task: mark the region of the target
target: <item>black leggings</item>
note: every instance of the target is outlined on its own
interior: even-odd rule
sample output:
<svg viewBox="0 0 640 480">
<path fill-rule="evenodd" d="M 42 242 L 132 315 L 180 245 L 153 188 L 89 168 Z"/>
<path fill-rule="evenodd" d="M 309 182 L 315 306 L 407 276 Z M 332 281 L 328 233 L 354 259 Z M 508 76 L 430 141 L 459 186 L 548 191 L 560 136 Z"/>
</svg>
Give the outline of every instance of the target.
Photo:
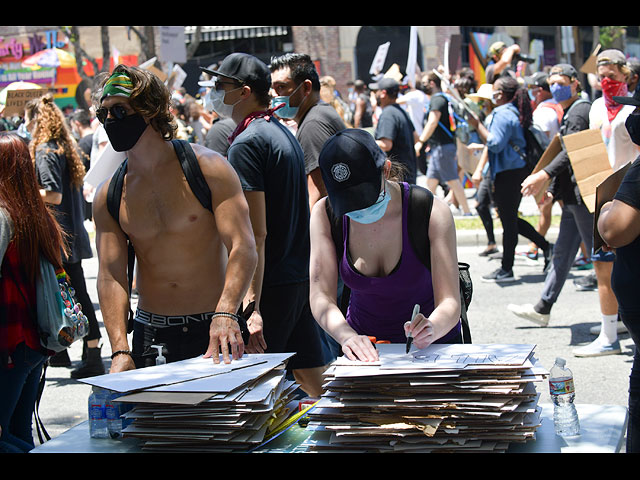
<svg viewBox="0 0 640 480">
<path fill-rule="evenodd" d="M 483 224 L 487 237 L 487 244 L 496 244 L 493 226 L 493 219 L 491 213 L 491 206 L 493 202 L 492 195 L 492 181 L 490 175 L 486 174 L 483 178 L 478 188 L 476 197 L 478 203 L 476 207 L 476 210 Z"/>
<path fill-rule="evenodd" d="M 503 229 L 503 244 L 502 269 L 509 271 L 513 268 L 515 252 L 518 240 L 518 235 L 522 235 L 540 247 L 545 251 L 549 249 L 549 244 L 543 236 L 529 223 L 518 216 L 518 209 L 522 198 L 521 189 L 521 183 L 528 175 L 528 168 L 502 171 L 495 175 L 493 197 Z"/>
</svg>

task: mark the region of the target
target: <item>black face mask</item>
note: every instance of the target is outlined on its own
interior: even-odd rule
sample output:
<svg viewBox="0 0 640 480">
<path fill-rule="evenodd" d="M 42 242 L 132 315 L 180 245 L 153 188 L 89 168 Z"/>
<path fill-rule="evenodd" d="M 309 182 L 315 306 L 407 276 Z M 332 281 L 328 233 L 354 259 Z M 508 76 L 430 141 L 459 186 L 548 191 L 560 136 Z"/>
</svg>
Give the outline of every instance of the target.
<svg viewBox="0 0 640 480">
<path fill-rule="evenodd" d="M 134 147 L 140 137 L 147 127 L 147 124 L 142 116 L 138 113 L 127 116 L 121 120 L 113 119 L 107 119 L 103 125 L 114 150 L 118 152 L 127 151 Z"/>
</svg>

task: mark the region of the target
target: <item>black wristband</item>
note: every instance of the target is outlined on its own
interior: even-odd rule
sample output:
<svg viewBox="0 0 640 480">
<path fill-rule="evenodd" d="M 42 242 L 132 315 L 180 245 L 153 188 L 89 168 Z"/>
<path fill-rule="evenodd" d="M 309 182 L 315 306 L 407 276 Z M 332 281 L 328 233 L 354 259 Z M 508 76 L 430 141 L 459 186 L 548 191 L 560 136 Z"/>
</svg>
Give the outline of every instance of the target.
<svg viewBox="0 0 640 480">
<path fill-rule="evenodd" d="M 112 361 L 113 360 L 115 356 L 120 355 L 122 354 L 131 356 L 132 354 L 130 350 L 118 350 L 120 351 L 113 352 L 111 356 Z"/>
</svg>

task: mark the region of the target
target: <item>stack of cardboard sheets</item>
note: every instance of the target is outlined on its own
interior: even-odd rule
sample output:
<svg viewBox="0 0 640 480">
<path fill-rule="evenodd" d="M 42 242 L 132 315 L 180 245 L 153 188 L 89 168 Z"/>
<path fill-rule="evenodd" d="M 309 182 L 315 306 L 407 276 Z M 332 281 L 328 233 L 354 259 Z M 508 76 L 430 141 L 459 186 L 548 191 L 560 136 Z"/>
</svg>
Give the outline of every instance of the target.
<svg viewBox="0 0 640 480">
<path fill-rule="evenodd" d="M 286 362 L 293 354 L 246 354 L 239 360 L 226 364 L 214 364 L 212 360 L 201 357 L 153 367 L 83 379 L 87 383 L 119 393 L 118 403 L 134 405 L 124 416 L 129 424 L 123 431 L 123 436 L 140 438 L 142 451 L 159 452 L 246 452 L 258 446 L 296 410 L 298 405 L 292 396 L 298 385 L 286 379 Z"/>
<path fill-rule="evenodd" d="M 379 362 L 354 362 L 341 357 L 325 371 L 325 393 L 309 414 L 310 422 L 307 428 L 313 430 L 305 445 L 307 451 L 318 452 L 505 452 L 511 442 L 525 442 L 534 438 L 541 414 L 535 383 L 544 380 L 548 373 L 533 356 L 534 345 L 434 345 L 405 354 L 405 345 L 383 345 L 377 345 L 380 355 Z"/>
</svg>

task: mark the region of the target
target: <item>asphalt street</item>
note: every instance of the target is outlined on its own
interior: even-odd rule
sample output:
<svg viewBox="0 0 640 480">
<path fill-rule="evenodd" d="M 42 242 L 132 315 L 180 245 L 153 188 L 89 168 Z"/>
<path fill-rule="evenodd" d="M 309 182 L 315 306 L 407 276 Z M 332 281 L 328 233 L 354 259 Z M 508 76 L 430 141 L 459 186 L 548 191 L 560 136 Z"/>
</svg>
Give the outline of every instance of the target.
<svg viewBox="0 0 640 480">
<path fill-rule="evenodd" d="M 482 282 L 481 277 L 499 266 L 499 260 L 477 256 L 485 244 L 484 232 L 458 231 L 458 259 L 469 264 L 474 288 L 472 301 L 469 310 L 469 318 L 473 343 L 480 344 L 502 343 L 511 344 L 535 344 L 535 354 L 545 368 L 550 369 L 558 356 L 565 358 L 574 375 L 577 402 L 602 405 L 609 404 L 627 406 L 628 379 L 633 359 L 634 346 L 628 334 L 620 334 L 622 354 L 591 358 L 578 358 L 571 353 L 574 348 L 588 343 L 595 338 L 589 331 L 592 326 L 599 325 L 599 305 L 596 291 L 576 291 L 572 279 L 587 275 L 587 271 L 572 270 L 557 303 L 553 309 L 549 326 L 541 327 L 517 317 L 507 310 L 508 303 L 536 303 L 543 285 L 542 260 L 533 261 L 517 255 L 514 271 L 517 281 L 509 284 L 491 284 Z M 71 367 L 48 367 L 46 383 L 39 409 L 40 416 L 49 434 L 55 437 L 88 418 L 87 401 L 91 386 L 70 378 Z M 110 346 L 101 319 L 96 288 L 97 260 L 96 256 L 83 262 L 87 284 L 97 312 L 103 335 L 102 356 L 107 370 L 110 364 Z M 82 342 L 76 342 L 69 350 L 73 369 L 80 361 Z M 536 384 L 541 403 L 550 402 L 547 381 Z M 518 250 L 526 250 L 526 241 L 522 237 Z M 552 228 L 548 235 L 551 241 L 558 232 Z"/>
</svg>

